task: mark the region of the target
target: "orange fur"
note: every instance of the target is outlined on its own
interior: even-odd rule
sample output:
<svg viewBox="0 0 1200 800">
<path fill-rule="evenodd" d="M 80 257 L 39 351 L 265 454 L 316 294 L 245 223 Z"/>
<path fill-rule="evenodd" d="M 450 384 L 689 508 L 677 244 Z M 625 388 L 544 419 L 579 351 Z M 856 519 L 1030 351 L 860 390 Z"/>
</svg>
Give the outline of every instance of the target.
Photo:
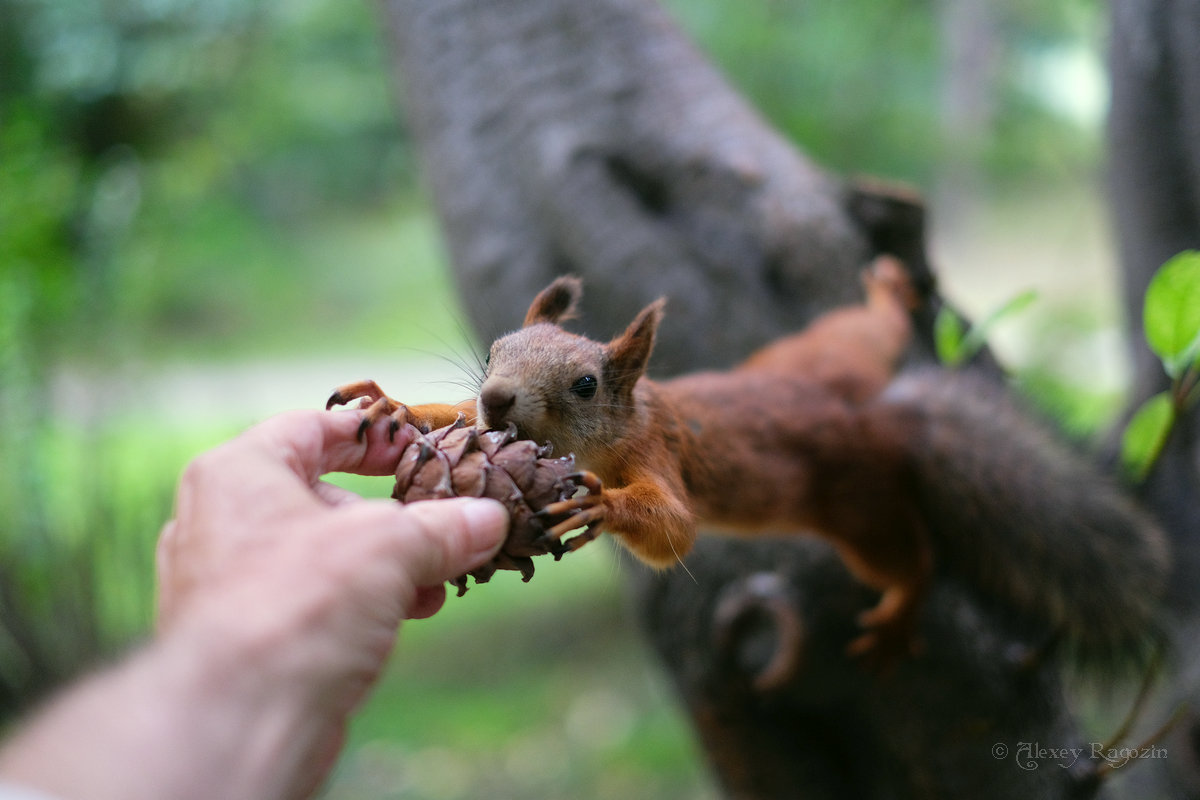
<svg viewBox="0 0 1200 800">
<path fill-rule="evenodd" d="M 854 653 L 887 656 L 912 648 L 916 608 L 925 593 L 932 562 L 927 538 L 907 497 L 902 424 L 872 417 L 862 404 L 877 395 L 891 379 L 911 337 L 908 309 L 915 300 L 901 264 L 882 257 L 864 277 L 867 302 L 828 313 L 803 331 L 768 345 L 731 371 L 698 373 L 659 383 L 643 377 L 663 307 L 662 300 L 645 308 L 623 333 L 605 345 L 564 331 L 557 324 L 574 313 L 581 286 L 576 278 L 561 278 L 537 296 L 526 315 L 524 327 L 493 344 L 488 374 L 474 409 L 441 405 L 405 406 L 382 397 L 374 386 L 346 386 L 334 397 L 358 395 L 373 399 L 372 413 L 434 427 L 451 423 L 461 413 L 483 428 L 515 424 L 521 434 L 574 453 L 580 466 L 598 475 L 605 487 L 598 501 L 585 498 L 579 505 L 598 505 L 605 527 L 642 561 L 659 568 L 673 565 L 691 549 L 700 523 L 735 531 L 778 530 L 817 534 L 830 540 L 858 579 L 884 593 L 879 605 L 861 617 L 867 631 L 850 646 Z M 571 388 L 590 379 L 596 386 L 593 397 Z"/>
</svg>

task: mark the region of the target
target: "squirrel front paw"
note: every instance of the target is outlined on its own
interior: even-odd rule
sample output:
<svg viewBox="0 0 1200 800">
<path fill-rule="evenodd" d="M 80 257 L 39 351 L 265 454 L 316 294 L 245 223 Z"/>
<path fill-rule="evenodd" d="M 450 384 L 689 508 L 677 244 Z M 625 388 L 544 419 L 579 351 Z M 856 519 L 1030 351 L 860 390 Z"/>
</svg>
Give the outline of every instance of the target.
<svg viewBox="0 0 1200 800">
<path fill-rule="evenodd" d="M 337 405 L 345 405 L 355 400 L 360 400 L 359 408 L 365 411 L 356 436 L 361 441 L 368 429 L 381 419 L 389 418 L 388 429 L 389 440 L 394 440 L 395 435 L 405 424 L 411 424 L 423 433 L 428 433 L 438 427 L 442 427 L 441 420 L 430 414 L 421 413 L 422 406 L 408 406 L 387 396 L 374 380 L 363 380 L 338 386 L 326 401 L 326 411 Z"/>
<path fill-rule="evenodd" d="M 568 477 L 587 490 L 587 494 L 550 504 L 540 510 L 535 516 L 554 523 L 545 531 L 545 536 L 552 541 L 551 551 L 556 558 L 581 547 L 595 538 L 605 517 L 605 498 L 601 479 L 591 472 L 582 471 Z M 564 535 L 583 527 L 584 531 L 568 539 L 563 539 Z"/>
</svg>

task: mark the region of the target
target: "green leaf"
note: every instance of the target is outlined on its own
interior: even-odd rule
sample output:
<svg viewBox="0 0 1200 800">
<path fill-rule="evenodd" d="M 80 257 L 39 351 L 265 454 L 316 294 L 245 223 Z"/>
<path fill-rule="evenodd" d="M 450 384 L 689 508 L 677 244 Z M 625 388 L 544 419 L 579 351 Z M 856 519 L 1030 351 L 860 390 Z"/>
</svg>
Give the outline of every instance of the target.
<svg viewBox="0 0 1200 800">
<path fill-rule="evenodd" d="M 943 306 L 939 311 L 935 319 L 934 328 L 934 338 L 937 355 L 942 364 L 952 368 L 961 365 L 965 359 L 963 348 L 963 343 L 965 335 L 965 327 L 962 319 L 950 306 Z"/>
<path fill-rule="evenodd" d="M 1179 378 L 1187 368 L 1195 363 L 1200 352 L 1200 252 L 1184 251 L 1167 261 L 1156 273 L 1147 287 L 1144 303 L 1145 335 L 1151 350 L 1162 359 L 1167 373 L 1173 378 Z"/>
<path fill-rule="evenodd" d="M 1123 434 L 1121 455 L 1122 463 L 1128 475 L 1134 480 L 1139 482 L 1145 478 L 1158 458 L 1174 423 L 1175 413 L 1174 405 L 1170 392 L 1164 392 L 1155 395 L 1146 401 L 1132 417 Z"/>
<path fill-rule="evenodd" d="M 1012 298 L 1001 305 L 968 330 L 964 321 L 953 309 L 943 306 L 939 311 L 934 323 L 934 337 L 937 354 L 943 365 L 953 368 L 960 366 L 974 357 L 986 346 L 989 335 L 998 323 L 1029 306 L 1037 297 L 1035 290 L 1028 290 Z"/>
<path fill-rule="evenodd" d="M 1030 306 L 1037 298 L 1037 292 L 1031 289 L 1021 293 L 1010 299 L 991 312 L 981 321 L 975 324 L 968 333 L 963 343 L 963 348 L 966 354 L 964 360 L 972 357 L 984 347 L 992 331 L 998 323 Z"/>
</svg>

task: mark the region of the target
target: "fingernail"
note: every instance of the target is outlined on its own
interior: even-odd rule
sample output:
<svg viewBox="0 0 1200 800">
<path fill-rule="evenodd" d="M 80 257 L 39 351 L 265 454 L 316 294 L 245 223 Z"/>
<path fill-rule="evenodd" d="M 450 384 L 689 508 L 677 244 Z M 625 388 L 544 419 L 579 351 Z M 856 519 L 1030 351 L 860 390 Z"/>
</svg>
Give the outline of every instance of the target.
<svg viewBox="0 0 1200 800">
<path fill-rule="evenodd" d="M 475 552 L 489 552 L 495 550 L 503 540 L 509 527 L 509 516 L 504 506 L 498 501 L 483 498 L 469 500 L 464 504 L 463 515 L 466 522 L 471 545 Z"/>
</svg>

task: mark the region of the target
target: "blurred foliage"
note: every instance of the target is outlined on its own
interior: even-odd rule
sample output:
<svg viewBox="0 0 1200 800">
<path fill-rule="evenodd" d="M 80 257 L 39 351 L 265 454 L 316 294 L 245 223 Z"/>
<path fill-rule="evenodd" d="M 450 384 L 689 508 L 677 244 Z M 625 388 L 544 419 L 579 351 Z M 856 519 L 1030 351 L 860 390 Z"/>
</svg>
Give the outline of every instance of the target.
<svg viewBox="0 0 1200 800">
<path fill-rule="evenodd" d="M 979 86 L 983 104 L 993 109 L 980 141 L 958 143 L 946 137 L 945 78 L 950 68 L 945 41 L 945 16 L 956 0 L 857 0 L 848 3 L 825 0 L 753 0 L 735 3 L 728 0 L 664 0 L 666 4 L 745 95 L 773 124 L 800 144 L 821 163 L 848 174 L 876 174 L 930 186 L 943 168 L 948 148 L 965 149 L 992 180 L 1019 181 L 1050 168 L 1057 171 L 1095 164 L 1097 137 L 1063 114 L 1045 93 L 1048 76 L 1037 72 L 1046 55 L 1073 53 L 1095 57 L 1103 37 L 1103 6 L 1096 0 L 1017 1 L 981 4 L 981 26 L 990 33 L 987 45 L 995 48 L 989 73 L 994 79 Z"/>
<path fill-rule="evenodd" d="M 129 645 L 148 631 L 153 607 L 153 552 L 158 530 L 169 516 L 174 485 L 181 464 L 189 455 L 227 435 L 228 431 L 188 431 L 164 437 L 163 431 L 131 426 L 89 431 L 82 425 L 25 417 L 5 417 L 0 429 L 0 452 L 5 456 L 0 481 L 0 568 L 0 723 L 23 710 L 80 669 Z M 11 398 L 11 386 L 6 385 L 0 397 Z"/>
<path fill-rule="evenodd" d="M 371 287 L 331 294 L 326 289 L 347 283 L 327 249 L 315 252 L 310 235 L 386 211 L 401 219 L 413 196 L 412 164 L 389 97 L 387 72 L 369 5 L 314 2 L 268 4 L 204 3 L 175 0 L 97 4 L 70 0 L 3 0 L 0 13 L 17 24 L 9 29 L 11 71 L 0 92 L 4 250 L 0 268 L 36 283 L 34 329 L 49 355 L 141 357 L 198 349 L 218 352 L 266 337 L 301 347 L 319 344 L 305 315 L 353 321 Z M 404 269 L 398 252 L 386 269 L 396 287 Z M 355 270 L 358 281 L 377 277 Z"/>
<path fill-rule="evenodd" d="M 240 351 L 267 342 L 275 349 L 318 349 L 336 321 L 361 334 L 363 319 L 382 320 L 388 334 L 453 328 L 429 310 L 450 296 L 440 251 L 349 259 L 366 233 L 423 213 L 412 151 L 393 100 L 388 65 L 371 4 L 310 0 L 246 3 L 187 0 L 0 0 L 3 25 L 0 87 L 0 271 L 24 284 L 33 300 L 29 332 L 49 356 L 136 358 Z M 944 8 L 928 0 L 750 0 L 667 0 L 670 9 L 764 114 L 823 162 L 845 172 L 882 174 L 930 186 L 951 144 L 943 137 Z M 1052 4 L 1015 1 L 989 12 L 982 23 L 996 44 L 994 80 L 979 87 L 992 111 L 984 139 L 969 146 L 991 175 L 1012 181 L 1095 158 L 1095 141 L 1034 90 L 1039 53 L 1095 50 L 1101 33 L 1096 0 L 1062 0 Z M 416 289 L 433 294 L 439 303 L 416 302 Z"/>
<path fill-rule="evenodd" d="M 151 608 L 153 543 L 184 460 L 230 431 L 159 429 L 149 417 L 128 428 L 81 414 L 80 422 L 51 417 L 50 383 L 62 366 L 274 354 L 310 355 L 338 341 L 394 353 L 397 343 L 439 350 L 461 336 L 438 237 L 417 185 L 414 157 L 393 94 L 373 4 L 315 0 L 245 3 L 223 0 L 0 0 L 0 521 L 0 720 L 85 664 L 146 632 Z M 394 797 L 396 764 L 409 766 L 409 797 L 495 796 L 699 796 L 704 792 L 686 734 L 659 687 L 644 684 L 629 661 L 635 645 L 614 616 L 614 585 L 557 584 L 538 573 L 555 595 L 472 591 L 470 608 L 495 602 L 495 619 L 439 614 L 441 637 L 412 635 L 404 663 L 360 717 L 331 797 Z M 933 183 L 949 146 L 942 135 L 942 3 L 918 0 L 666 0 L 668 6 L 762 113 L 822 162 L 838 170 Z M 993 111 L 982 141 L 968 145 L 990 180 L 1016 181 L 1093 163 L 1096 141 L 1037 90 L 1041 55 L 1096 48 L 1101 20 L 1097 0 L 1017 1 L 993 5 L 992 29 L 1001 47 L 989 96 Z M 545 664 L 540 631 L 579 631 Z M 541 597 L 560 617 L 533 616 L 516 596 Z M 460 694 L 487 674 L 486 692 Z M 567 790 L 572 781 L 595 787 L 590 795 Z M 445 653 L 466 653 L 456 672 Z"/>
</svg>

